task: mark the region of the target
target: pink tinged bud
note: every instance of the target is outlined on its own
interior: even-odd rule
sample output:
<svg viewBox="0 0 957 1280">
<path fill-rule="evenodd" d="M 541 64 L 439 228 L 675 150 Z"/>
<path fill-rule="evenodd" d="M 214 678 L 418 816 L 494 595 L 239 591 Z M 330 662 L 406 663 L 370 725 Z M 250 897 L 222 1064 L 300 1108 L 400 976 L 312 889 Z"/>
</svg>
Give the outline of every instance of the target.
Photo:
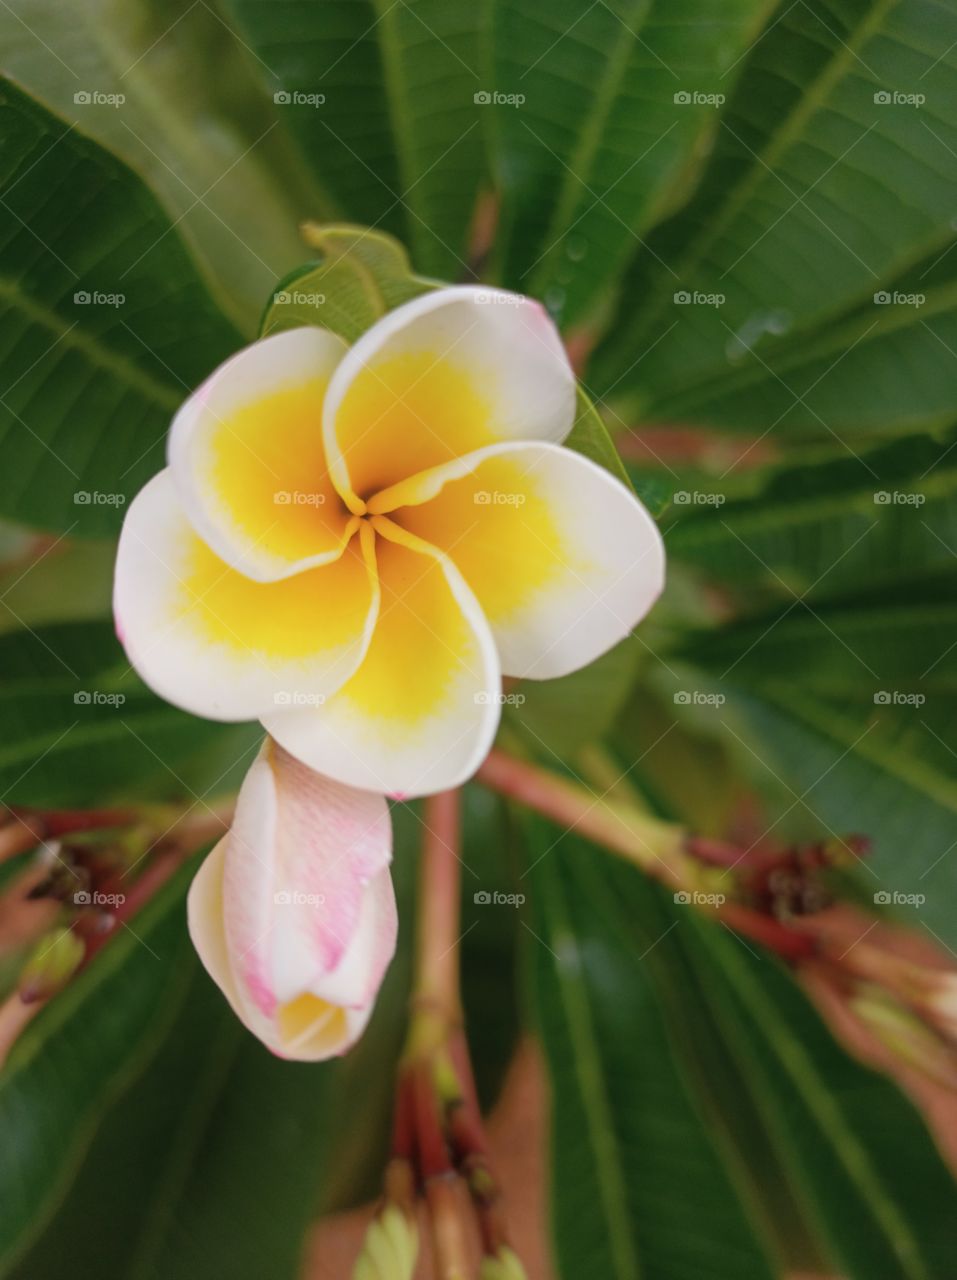
<svg viewBox="0 0 957 1280">
<path fill-rule="evenodd" d="M 268 738 L 241 786 L 232 828 L 211 852 L 195 877 L 189 896 L 189 931 L 202 961 L 244 1024 L 279 1057 L 316 1061 L 347 1051 L 361 1034 L 370 1017 L 381 981 L 396 948 L 397 914 L 390 874 L 391 826 L 385 797 L 338 784 L 308 769 Z"/>
</svg>

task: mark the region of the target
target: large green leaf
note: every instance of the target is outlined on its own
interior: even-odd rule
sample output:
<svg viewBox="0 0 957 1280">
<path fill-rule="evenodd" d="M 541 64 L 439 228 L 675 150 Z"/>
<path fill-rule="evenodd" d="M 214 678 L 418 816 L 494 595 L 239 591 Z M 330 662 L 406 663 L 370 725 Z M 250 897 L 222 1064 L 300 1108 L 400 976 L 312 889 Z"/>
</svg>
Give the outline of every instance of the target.
<svg viewBox="0 0 957 1280">
<path fill-rule="evenodd" d="M 710 577 L 737 588 L 744 602 L 757 589 L 789 599 L 806 595 L 811 600 L 920 580 L 954 570 L 953 546 L 957 545 L 957 437 L 952 430 L 939 437 L 915 436 L 853 456 L 843 450 L 827 461 L 781 466 L 769 471 L 758 493 L 717 504 L 678 503 L 669 511 L 668 552 L 700 568 Z"/>
<path fill-rule="evenodd" d="M 147 180 L 209 272 L 236 322 L 250 332 L 271 281 L 301 258 L 296 222 L 324 211 L 303 180 L 303 170 L 278 124 L 280 116 L 258 89 L 239 41 L 210 6 L 181 0 L 140 0 L 119 4 L 111 0 L 80 0 L 66 8 L 55 0 L 19 0 L 0 7 L 0 34 L 6 71 L 74 125 L 121 156 Z"/>
<path fill-rule="evenodd" d="M 773 1275 L 674 1059 L 648 972 L 605 924 L 578 869 L 582 861 L 602 856 L 591 850 L 572 858 L 566 848 L 575 838 L 566 836 L 554 849 L 555 836 L 542 827 L 531 845 L 537 863 L 529 879 L 536 910 L 526 938 L 534 1014 L 545 1048 L 551 1080 L 553 1230 L 561 1276 L 601 1275 L 609 1280 L 696 1280 L 699 1276 L 759 1279 Z"/>
<path fill-rule="evenodd" d="M 957 941 L 952 908 L 955 864 L 950 856 L 957 840 L 957 788 L 955 784 L 957 683 L 952 655 L 957 609 L 947 600 L 915 594 L 909 601 L 885 600 L 813 607 L 797 602 L 757 618 L 686 637 L 670 664 L 694 663 L 674 673 L 674 697 L 690 712 L 700 711 L 768 800 L 768 836 L 779 839 L 862 832 L 873 840 L 873 852 L 861 870 L 865 889 L 878 904 L 890 901 L 951 944 Z"/>
<path fill-rule="evenodd" d="M 278 6 L 266 0 L 223 0 L 224 10 L 255 54 L 257 68 L 288 101 L 279 108 L 339 214 L 400 235 L 411 247 L 416 268 L 450 280 L 467 276 L 468 230 L 483 169 L 479 120 L 475 95 L 484 87 L 478 69 L 478 35 L 481 6 L 464 0 L 424 0 L 414 6 L 382 0 L 289 0 Z"/>
<path fill-rule="evenodd" d="M 875 329 L 864 352 L 847 356 L 859 382 L 867 370 L 864 402 L 876 403 L 889 385 L 885 352 L 894 349 L 897 383 L 879 414 L 881 422 L 939 421 L 942 388 L 921 378 L 932 368 L 940 375 L 933 334 L 922 329 L 913 309 L 873 306 L 873 298 L 921 260 L 933 261 L 953 242 L 951 172 L 957 129 L 947 105 L 957 87 L 957 11 L 929 0 L 813 0 L 786 6 L 753 48 L 722 121 L 713 160 L 696 199 L 652 239 L 622 295 L 622 309 L 593 375 L 600 390 L 632 395 L 635 408 L 647 415 L 670 416 L 683 404 L 699 418 L 752 423 L 762 418 L 759 397 L 774 382 L 760 363 L 779 346 L 810 343 L 797 368 L 783 375 L 799 394 L 821 381 L 810 406 L 834 407 L 839 399 L 823 390 L 832 366 L 845 394 L 857 395 L 842 372 L 842 356 L 861 332 L 850 329 L 812 345 L 809 334 L 850 306 L 869 302 Z M 761 429 L 770 428 L 784 408 L 826 435 L 825 426 L 776 390 L 765 405 Z M 928 295 L 927 325 L 947 339 L 949 301 Z M 844 399 L 837 409 L 842 424 L 867 425 L 862 408 Z M 737 406 L 730 399 L 730 386 L 758 377 Z M 893 349 L 879 335 L 917 319 L 895 336 Z M 906 95 L 923 95 L 921 106 L 906 100 Z M 638 359 L 654 343 L 654 359 Z M 722 400 L 720 382 L 728 381 L 729 396 Z M 712 302 L 685 302 L 692 294 Z"/>
<path fill-rule="evenodd" d="M 0 357 L 0 376 L 6 389 L 0 407 L 0 436 L 7 461 L 0 513 L 62 532 L 92 534 L 116 531 L 126 502 L 163 463 L 162 443 L 173 411 L 194 386 L 239 344 L 239 337 L 215 308 L 166 215 L 137 177 L 115 158 L 7 82 L 0 85 L 0 303 L 5 339 Z"/>
<path fill-rule="evenodd" d="M 619 1260 L 606 1263 L 601 1274 L 645 1276 L 719 1276 L 731 1263 L 732 1223 L 741 1221 L 736 1196 L 752 1223 L 751 1260 L 737 1257 L 738 1275 L 764 1274 L 753 1250 L 763 1241 L 778 1276 L 798 1267 L 863 1280 L 946 1280 L 950 1267 L 947 1238 L 957 1190 L 918 1114 L 888 1081 L 856 1063 L 835 1042 L 801 992 L 773 958 L 756 952 L 639 874 L 566 834 L 532 872 L 542 897 L 540 945 L 529 941 L 555 1097 L 554 1137 L 557 1174 L 567 1170 L 555 1193 L 560 1260 L 567 1275 L 587 1274 L 580 1249 L 619 1246 Z M 671 1134 L 668 1159 L 659 1158 L 653 1138 L 642 1148 L 647 1163 L 637 1171 L 655 1182 L 645 1201 L 659 1210 L 650 1223 L 635 1213 L 624 1225 L 647 1251 L 667 1243 L 666 1255 L 628 1255 L 623 1222 L 602 1244 L 588 1239 L 603 1192 L 615 1203 L 613 1170 L 635 1170 L 626 1157 L 641 1119 L 652 1136 L 658 1128 Z M 606 1145 L 602 1169 L 583 1179 L 589 1156 L 583 1137 Z M 698 1145 L 687 1138 L 689 1112 L 697 1121 Z M 658 1068 L 649 1081 L 639 1063 L 658 1058 Z M 680 1178 L 685 1192 L 667 1195 L 671 1178 Z M 709 1214 L 716 1200 L 726 1209 L 718 1223 Z M 701 1160 L 701 1134 L 716 1163 Z M 909 1179 L 898 1177 L 901 1158 L 906 1160 Z M 626 1195 L 628 1182 L 619 1179 L 618 1201 Z M 707 1263 L 694 1261 L 698 1249 L 707 1250 Z M 708 1189 L 693 1190 L 709 1171 Z"/>
<path fill-rule="evenodd" d="M 183 886 L 191 871 L 183 871 L 139 914 L 132 928 L 120 929 L 91 966 L 58 995 L 21 1034 L 0 1076 L 0 1103 L 4 1136 L 0 1158 L 0 1268 L 5 1269 L 51 1211 L 90 1142 L 98 1118 L 156 1048 L 185 991 L 187 942 L 182 905 Z"/>
<path fill-rule="evenodd" d="M 776 963 L 751 952 L 729 934 L 688 914 L 679 936 L 732 1055 L 740 1086 L 749 1089 L 771 1143 L 842 1274 L 854 1280 L 945 1280 L 952 1272 L 952 1225 L 957 1207 L 957 1187 L 914 1107 L 889 1082 L 855 1062 L 836 1044 L 805 997 Z"/>
<path fill-rule="evenodd" d="M 175 799 L 194 802 L 201 813 L 208 796 L 217 796 L 236 786 L 263 735 L 259 725 L 226 725 L 200 720 L 172 707 L 147 690 L 133 673 L 108 621 L 93 621 L 52 625 L 0 635 L 0 704 L 5 731 L 0 749 L 0 796 L 7 804 L 96 806 L 116 800 Z"/>
<path fill-rule="evenodd" d="M 766 0 L 714 0 L 703 22 L 699 0 L 604 0 L 590 5 L 571 0 L 544 6 L 534 0 L 494 0 L 492 7 L 492 53 L 488 88 L 497 96 L 488 106 L 490 147 L 502 201 L 499 252 L 508 284 L 540 296 L 567 323 L 598 304 L 642 243 L 642 236 L 686 185 L 717 127 L 717 105 L 730 88 L 729 76 L 747 44 L 755 38 L 771 6 Z"/>
</svg>

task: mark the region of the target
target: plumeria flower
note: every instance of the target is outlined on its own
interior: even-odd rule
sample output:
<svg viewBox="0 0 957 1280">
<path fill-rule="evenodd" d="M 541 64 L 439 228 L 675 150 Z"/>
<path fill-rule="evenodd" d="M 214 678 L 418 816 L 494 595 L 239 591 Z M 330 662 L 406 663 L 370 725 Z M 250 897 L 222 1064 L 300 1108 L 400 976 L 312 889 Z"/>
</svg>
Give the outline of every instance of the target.
<svg viewBox="0 0 957 1280">
<path fill-rule="evenodd" d="M 390 874 L 391 824 L 384 797 L 337 784 L 311 771 L 267 738 L 240 790 L 232 828 L 207 857 L 191 885 L 188 904 L 189 929 L 200 958 L 242 1022 L 278 1056 L 312 1062 L 345 1052 L 359 1038 L 370 1016 L 381 980 L 396 948 L 397 912 Z"/>
<path fill-rule="evenodd" d="M 500 716 L 503 675 L 547 680 L 583 667 L 622 639 L 647 612 L 663 587 L 664 555 L 657 527 L 638 499 L 606 470 L 562 445 L 575 420 L 575 378 L 554 325 L 537 301 L 474 286 L 437 289 L 390 312 L 351 346 L 322 328 L 292 329 L 254 343 L 220 366 L 177 412 L 169 439 L 169 466 L 144 487 L 127 511 L 114 583 L 117 627 L 133 666 L 157 692 L 193 713 L 224 720 L 261 719 L 269 733 L 299 760 L 342 783 L 398 795 L 426 794 L 454 786 L 470 776 L 488 753 Z"/>
</svg>

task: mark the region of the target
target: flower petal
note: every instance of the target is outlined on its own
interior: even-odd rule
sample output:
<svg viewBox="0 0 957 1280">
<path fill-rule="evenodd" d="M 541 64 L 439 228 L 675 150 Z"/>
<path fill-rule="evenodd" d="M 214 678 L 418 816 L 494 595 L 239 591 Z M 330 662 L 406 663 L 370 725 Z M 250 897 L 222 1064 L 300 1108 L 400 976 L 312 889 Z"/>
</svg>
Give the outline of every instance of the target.
<svg viewBox="0 0 957 1280">
<path fill-rule="evenodd" d="M 268 740 L 241 787 L 232 829 L 203 864 L 188 895 L 190 932 L 204 964 L 241 1019 L 274 1053 L 310 1061 L 345 1051 L 358 1037 L 370 1016 L 381 979 L 396 947 L 397 914 L 388 866 L 391 856 L 391 825 L 383 797 L 341 786 L 313 774 Z"/>
<path fill-rule="evenodd" d="M 501 694 L 500 672 L 494 642 L 474 596 L 449 558 L 378 516 L 373 522 L 380 536 L 375 545 L 383 600 L 375 631 L 364 662 L 346 684 L 319 709 L 283 710 L 264 718 L 266 729 L 290 752 L 311 767 L 352 786 L 379 790 L 398 797 L 427 794 L 457 785 L 473 774 L 491 747 L 499 718 Z"/>
<path fill-rule="evenodd" d="M 323 428 L 329 467 L 335 486 L 352 510 L 362 513 L 364 500 L 408 476 L 494 442 L 514 439 L 562 441 L 572 427 L 575 409 L 575 379 L 557 331 L 539 302 L 500 290 L 464 286 L 433 291 L 390 312 L 359 339 L 342 360 L 332 378 L 323 411 Z"/>
<path fill-rule="evenodd" d="M 506 675 L 542 679 L 564 675 L 589 663 L 626 636 L 647 613 L 662 590 L 664 579 L 664 548 L 657 526 L 641 502 L 606 470 L 573 451 L 548 443 L 516 443 L 493 446 L 407 482 L 401 496 L 410 504 L 391 513 L 394 521 L 446 552 L 458 566 L 489 619 Z"/>
<path fill-rule="evenodd" d="M 174 418 L 169 437 L 169 459 L 180 500 L 193 527 L 219 556 L 248 577 L 269 582 L 338 558 L 353 528 L 350 515 L 333 487 L 326 464 L 321 425 L 323 404 L 331 375 L 348 347 L 339 337 L 319 328 L 302 328 L 281 333 L 251 344 L 224 363 L 190 396 Z"/>
<path fill-rule="evenodd" d="M 273 583 L 253 582 L 225 564 L 198 538 L 179 505 L 168 469 L 149 482 L 132 503 L 124 521 L 118 550 L 114 587 L 114 608 L 118 633 L 133 666 L 150 687 L 174 704 L 209 718 L 225 720 L 253 719 L 280 705 L 314 705 L 339 687 L 359 665 L 365 652 L 379 603 L 371 551 L 372 533 L 365 532 L 334 562 Z"/>
</svg>

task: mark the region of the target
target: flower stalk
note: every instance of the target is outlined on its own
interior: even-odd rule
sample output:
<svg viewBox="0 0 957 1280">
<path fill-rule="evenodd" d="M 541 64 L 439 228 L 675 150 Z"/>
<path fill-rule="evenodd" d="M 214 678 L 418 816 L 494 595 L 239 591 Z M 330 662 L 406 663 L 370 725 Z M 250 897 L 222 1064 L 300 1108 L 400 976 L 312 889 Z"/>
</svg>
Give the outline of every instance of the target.
<svg viewBox="0 0 957 1280">
<path fill-rule="evenodd" d="M 427 1206 L 437 1274 L 442 1280 L 463 1280 L 475 1274 L 471 1264 L 473 1229 L 465 1205 L 470 1204 L 478 1227 L 485 1261 L 498 1265 L 506 1259 L 516 1280 L 525 1274 L 508 1244 L 500 1188 L 490 1164 L 463 1023 L 459 981 L 461 796 L 455 791 L 432 796 L 425 804 L 425 837 L 422 851 L 415 973 L 410 1002 L 410 1023 L 399 1072 L 393 1130 L 393 1154 L 385 1174 L 384 1205 L 398 1200 L 390 1186 L 397 1177 L 407 1189 L 410 1172 Z"/>
</svg>

